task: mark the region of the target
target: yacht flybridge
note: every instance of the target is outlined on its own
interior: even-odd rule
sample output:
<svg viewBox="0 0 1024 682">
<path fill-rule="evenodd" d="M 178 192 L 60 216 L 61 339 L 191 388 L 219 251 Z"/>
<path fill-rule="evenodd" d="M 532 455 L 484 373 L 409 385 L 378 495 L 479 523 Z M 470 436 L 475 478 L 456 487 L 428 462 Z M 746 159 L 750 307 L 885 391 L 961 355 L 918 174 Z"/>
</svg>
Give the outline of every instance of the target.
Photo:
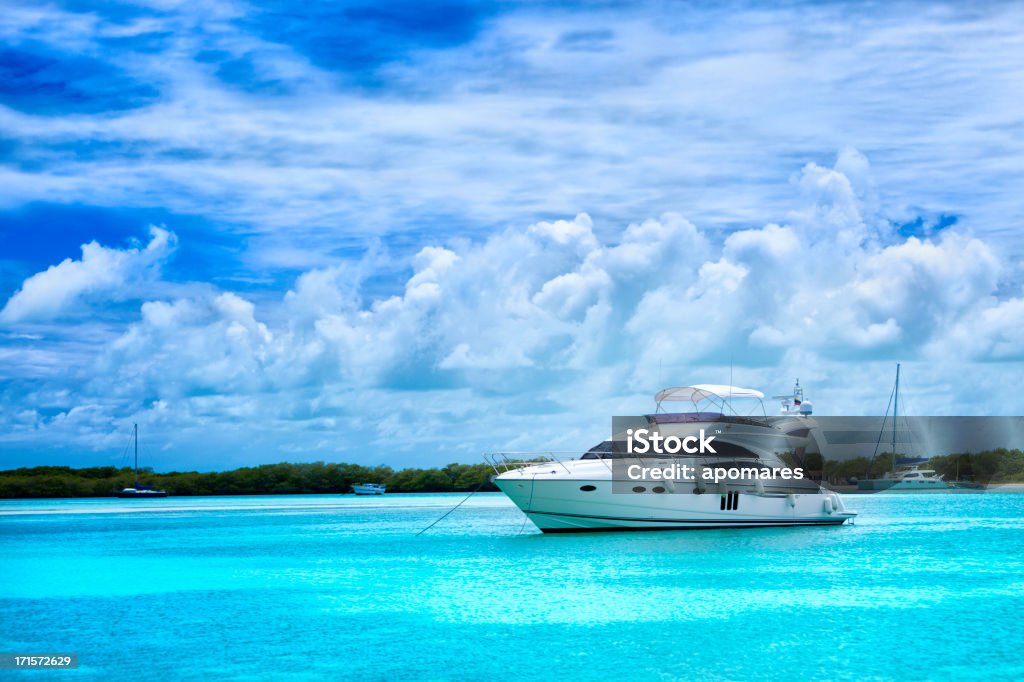
<svg viewBox="0 0 1024 682">
<path fill-rule="evenodd" d="M 820 525 L 840 525 L 857 514 L 846 510 L 841 496 L 804 477 L 799 461 L 809 434 L 811 409 L 798 383 L 792 395 L 776 397 L 783 400 L 781 415 L 768 416 L 763 405 L 763 393 L 753 389 L 707 384 L 668 388 L 655 395 L 656 411 L 643 417 L 613 418 L 613 437 L 575 457 L 551 453 L 495 453 L 486 458 L 495 470 L 494 482 L 544 533 L 622 530 L 647 530 Z M 629 438 L 641 430 L 657 433 L 663 442 L 701 442 L 709 445 L 702 452 L 648 453 L 637 455 Z M 689 409 L 682 411 L 666 411 L 667 403 L 684 403 Z M 735 408 L 743 403 L 756 405 L 747 414 Z"/>
</svg>

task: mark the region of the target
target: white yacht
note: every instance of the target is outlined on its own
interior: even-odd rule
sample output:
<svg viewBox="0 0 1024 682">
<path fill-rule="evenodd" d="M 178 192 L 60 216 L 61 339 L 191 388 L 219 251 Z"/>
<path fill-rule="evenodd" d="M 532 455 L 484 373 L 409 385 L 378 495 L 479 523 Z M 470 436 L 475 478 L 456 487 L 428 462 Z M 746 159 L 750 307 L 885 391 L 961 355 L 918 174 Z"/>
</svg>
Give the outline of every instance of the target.
<svg viewBox="0 0 1024 682">
<path fill-rule="evenodd" d="M 361 483 L 351 485 L 354 494 L 359 495 L 383 495 L 386 491 L 386 486 L 376 483 Z"/>
<path fill-rule="evenodd" d="M 928 460 L 922 459 L 919 463 L 898 465 L 894 472 L 888 472 L 881 478 L 858 481 L 858 489 L 862 491 L 909 492 L 949 492 L 954 488 L 949 482 L 945 481 L 943 476 L 931 469 L 921 469 L 919 464 Z"/>
<path fill-rule="evenodd" d="M 544 532 L 683 529 L 818 525 L 840 525 L 857 515 L 846 509 L 840 496 L 805 478 L 763 478 L 757 471 L 794 472 L 800 464 L 791 460 L 807 441 L 809 404 L 801 412 L 802 390 L 779 416 L 768 417 L 764 410 L 761 391 L 722 385 L 696 385 L 666 389 L 656 394 L 656 412 L 642 417 L 613 419 L 613 438 L 572 459 L 553 453 L 495 453 L 487 458 L 495 470 L 494 483 Z M 628 445 L 644 430 L 668 442 L 710 445 L 704 451 L 637 455 Z M 733 401 L 756 401 L 761 414 L 740 415 Z M 689 411 L 665 411 L 666 402 L 689 403 Z M 639 481 L 635 475 L 646 467 L 648 475 Z M 623 419 L 634 421 L 636 428 L 626 428 Z M 725 477 L 729 470 L 739 475 Z"/>
</svg>

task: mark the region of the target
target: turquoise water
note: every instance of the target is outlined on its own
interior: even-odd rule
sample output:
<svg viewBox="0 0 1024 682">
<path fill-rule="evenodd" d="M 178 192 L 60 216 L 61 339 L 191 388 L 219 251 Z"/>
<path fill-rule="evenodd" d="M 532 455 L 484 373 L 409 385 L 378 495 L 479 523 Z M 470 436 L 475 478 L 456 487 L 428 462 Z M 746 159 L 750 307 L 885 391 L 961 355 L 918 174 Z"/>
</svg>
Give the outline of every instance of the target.
<svg viewBox="0 0 1024 682">
<path fill-rule="evenodd" d="M 1024 494 L 851 496 L 846 504 L 863 512 L 856 525 L 836 527 L 541 536 L 501 494 L 477 495 L 424 535 L 413 535 L 462 499 L 462 495 L 316 496 L 23 501 L 0 501 L 0 651 L 77 651 L 82 666 L 76 671 L 5 671 L 10 679 L 391 679 L 727 680 L 772 679 L 1023 679 L 1024 666 Z"/>
</svg>

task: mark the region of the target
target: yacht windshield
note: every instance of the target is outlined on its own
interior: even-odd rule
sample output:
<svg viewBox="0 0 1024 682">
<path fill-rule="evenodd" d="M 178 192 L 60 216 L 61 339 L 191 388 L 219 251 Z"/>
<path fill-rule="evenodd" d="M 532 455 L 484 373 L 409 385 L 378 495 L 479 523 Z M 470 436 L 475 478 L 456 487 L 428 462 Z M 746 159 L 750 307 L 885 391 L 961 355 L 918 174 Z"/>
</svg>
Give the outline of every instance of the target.
<svg viewBox="0 0 1024 682">
<path fill-rule="evenodd" d="M 715 440 L 715 447 L 716 453 L 712 455 L 706 454 L 698 456 L 703 459 L 738 458 L 744 458 L 761 459 L 760 455 L 742 445 L 722 440 Z M 606 440 L 594 446 L 581 456 L 580 459 L 610 459 L 633 458 L 638 456 L 617 451 L 613 440 Z M 694 458 L 694 455 L 648 454 L 643 458 L 668 459 L 682 457 Z"/>
</svg>

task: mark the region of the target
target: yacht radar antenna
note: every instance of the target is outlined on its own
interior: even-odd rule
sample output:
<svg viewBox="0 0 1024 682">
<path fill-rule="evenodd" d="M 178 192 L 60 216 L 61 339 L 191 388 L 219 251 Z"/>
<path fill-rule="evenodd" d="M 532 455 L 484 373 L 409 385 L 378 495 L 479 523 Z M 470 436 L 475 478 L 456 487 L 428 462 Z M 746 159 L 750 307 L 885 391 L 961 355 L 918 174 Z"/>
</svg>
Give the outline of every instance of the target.
<svg viewBox="0 0 1024 682">
<path fill-rule="evenodd" d="M 811 415 L 813 411 L 812 403 L 804 398 L 804 391 L 799 382 L 799 378 L 797 378 L 791 394 L 773 396 L 773 399 L 780 400 L 782 408 L 782 414 L 795 414 L 807 416 Z"/>
</svg>

